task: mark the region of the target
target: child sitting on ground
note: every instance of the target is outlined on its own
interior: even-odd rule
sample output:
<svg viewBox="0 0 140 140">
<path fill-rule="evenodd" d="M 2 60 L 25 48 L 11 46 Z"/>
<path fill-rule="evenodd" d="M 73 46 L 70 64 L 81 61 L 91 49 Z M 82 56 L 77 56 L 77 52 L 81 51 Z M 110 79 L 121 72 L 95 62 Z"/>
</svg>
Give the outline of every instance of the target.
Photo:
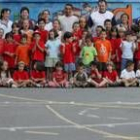
<svg viewBox="0 0 140 140">
<path fill-rule="evenodd" d="M 17 87 L 16 83 L 14 81 L 11 77 L 10 71 L 8 69 L 8 63 L 6 61 L 2 61 L 4 62 L 1 62 L 0 71 L 0 86 L 5 87 Z"/>
<path fill-rule="evenodd" d="M 83 64 L 79 64 L 78 68 L 77 66 L 77 71 L 75 75 L 74 76 L 73 82 L 74 86 L 79 87 L 86 87 L 88 85 L 87 81 L 88 77 L 87 73 L 84 71 L 84 67 Z"/>
<path fill-rule="evenodd" d="M 24 70 L 25 66 L 25 63 L 22 61 L 21 60 L 18 64 L 18 70 L 14 72 L 13 77 L 14 81 L 16 82 L 18 87 L 25 87 L 33 85 L 33 82 L 29 79 L 29 75 L 27 71 Z"/>
<path fill-rule="evenodd" d="M 134 69 L 134 63 L 130 61 L 129 63 L 128 61 L 126 68 L 121 72 L 121 76 L 120 76 L 122 79 L 122 81 L 125 87 L 136 86 L 137 85 L 137 81 L 138 81 L 135 74 Z"/>
<path fill-rule="evenodd" d="M 92 61 L 90 65 L 91 67 L 90 75 L 88 81 L 88 82 L 91 86 L 98 87 L 105 87 L 106 86 L 106 82 L 105 81 L 102 77 L 102 73 L 100 71 L 99 73 L 98 67 L 98 63 L 94 61 Z"/>
<path fill-rule="evenodd" d="M 68 87 L 69 86 L 69 82 L 67 81 L 68 77 L 67 75 L 63 70 L 63 66 L 61 62 L 59 61 L 56 63 L 55 70 L 53 73 L 52 78 L 53 80 L 49 82 L 49 86 L 52 87 Z"/>
<path fill-rule="evenodd" d="M 45 87 L 46 83 L 45 76 L 46 78 L 45 73 L 45 71 L 41 71 L 37 69 L 39 68 L 37 68 L 39 62 L 35 62 L 33 66 L 33 70 L 31 72 L 31 78 L 34 83 L 35 86 L 38 87 Z"/>
</svg>

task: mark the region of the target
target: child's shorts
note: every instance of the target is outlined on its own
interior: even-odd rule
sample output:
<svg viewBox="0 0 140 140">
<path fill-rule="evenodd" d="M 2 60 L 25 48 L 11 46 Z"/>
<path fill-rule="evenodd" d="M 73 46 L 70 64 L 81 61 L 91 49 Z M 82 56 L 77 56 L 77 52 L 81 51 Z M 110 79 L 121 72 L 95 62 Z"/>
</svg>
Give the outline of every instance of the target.
<svg viewBox="0 0 140 140">
<path fill-rule="evenodd" d="M 67 72 L 71 72 L 76 70 L 75 63 L 67 63 L 65 64 L 64 65 L 64 70 Z"/>
<path fill-rule="evenodd" d="M 45 67 L 55 67 L 56 63 L 59 61 L 59 58 L 46 58 L 45 63 Z"/>
</svg>

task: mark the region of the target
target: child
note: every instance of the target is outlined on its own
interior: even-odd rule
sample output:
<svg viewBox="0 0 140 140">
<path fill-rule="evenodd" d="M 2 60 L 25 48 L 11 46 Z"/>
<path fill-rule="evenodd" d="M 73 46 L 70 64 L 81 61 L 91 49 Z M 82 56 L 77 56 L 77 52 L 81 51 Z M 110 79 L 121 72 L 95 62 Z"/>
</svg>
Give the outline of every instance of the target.
<svg viewBox="0 0 140 140">
<path fill-rule="evenodd" d="M 16 45 L 13 40 L 13 36 L 12 33 L 7 33 L 5 37 L 6 41 L 5 41 L 3 49 L 3 59 L 8 62 L 8 65 L 11 72 L 12 72 L 15 66 L 15 59 Z"/>
<path fill-rule="evenodd" d="M 136 50 L 134 56 L 134 58 L 136 66 L 137 67 L 140 62 L 140 33 L 138 33 L 137 37 L 136 46 Z"/>
<path fill-rule="evenodd" d="M 89 34 L 88 34 L 85 39 L 86 43 L 86 46 L 83 47 L 81 51 L 81 53 L 82 61 L 85 67 L 88 68 L 91 62 L 95 60 L 96 60 L 97 53 L 95 47 L 93 45 L 92 40 L 92 36 Z"/>
<path fill-rule="evenodd" d="M 46 55 L 45 62 L 45 66 L 47 69 L 47 75 L 49 80 L 52 80 L 52 73 L 56 63 L 57 62 L 61 59 L 59 58 L 60 54 L 60 49 L 61 43 L 59 39 L 57 37 L 58 35 L 56 31 L 55 30 L 51 30 L 49 33 L 49 40 L 46 42 L 45 47 Z"/>
<path fill-rule="evenodd" d="M 104 22 L 104 26 L 106 30 L 107 36 L 108 39 L 112 28 L 112 21 L 110 19 L 106 19 Z"/>
<path fill-rule="evenodd" d="M 63 38 L 64 38 L 64 42 L 65 42 L 61 47 L 62 57 L 64 65 L 64 68 L 67 73 L 68 71 L 69 79 L 73 76 L 73 74 L 76 68 L 75 67 L 75 57 L 76 49 L 75 44 L 71 41 L 73 41 L 72 38 L 72 33 L 70 32 L 65 32 Z"/>
<path fill-rule="evenodd" d="M 107 65 L 107 71 L 105 71 L 103 75 L 104 79 L 106 82 L 108 86 L 118 86 L 119 84 L 120 82 L 121 84 L 121 81 L 118 76 L 118 74 L 116 70 L 114 70 L 113 66 L 114 68 L 114 66 L 113 62 L 108 62 Z"/>
<path fill-rule="evenodd" d="M 33 30 L 30 29 L 30 24 L 29 19 L 24 19 L 23 21 L 23 25 L 21 31 L 22 34 L 26 34 L 28 38 L 27 39 L 27 43 L 30 45 L 32 41 Z"/>
<path fill-rule="evenodd" d="M 40 32 L 41 36 L 40 40 L 43 42 L 44 42 L 44 45 L 48 39 L 48 32 L 49 31 L 45 30 L 45 26 L 46 22 L 45 24 L 45 19 L 42 18 L 38 20 L 38 31 Z"/>
<path fill-rule="evenodd" d="M 53 80 L 49 82 L 49 86 L 52 87 L 68 87 L 69 86 L 69 82 L 67 80 L 68 76 L 67 78 L 67 74 L 63 71 L 63 66 L 61 62 L 60 61 L 56 63 L 55 70 L 53 73 L 53 77 L 52 75 L 53 79 Z"/>
<path fill-rule="evenodd" d="M 138 79 L 138 83 L 140 87 L 140 61 L 137 66 L 136 77 Z"/>
<path fill-rule="evenodd" d="M 101 71 L 105 71 L 106 69 L 106 63 L 110 61 L 111 59 L 111 55 L 112 49 L 110 41 L 106 39 L 106 37 L 107 35 L 105 30 L 102 30 L 100 35 L 100 39 L 95 42 L 95 47 L 97 51 L 97 59 L 99 63 L 99 70 Z"/>
<path fill-rule="evenodd" d="M 132 36 L 132 32 L 128 31 L 129 32 L 126 32 L 125 36 L 126 34 L 126 40 L 124 41 L 122 41 L 121 46 L 120 45 L 122 52 L 122 57 L 121 66 L 121 70 L 125 69 L 126 65 L 128 61 L 133 61 L 133 57 L 136 46 L 134 41 L 133 43 Z"/>
<path fill-rule="evenodd" d="M 79 87 L 86 87 L 88 85 L 87 80 L 88 80 L 88 76 L 86 72 L 85 73 L 83 64 L 79 64 L 77 68 L 77 71 L 74 76 L 73 82 L 74 86 Z"/>
<path fill-rule="evenodd" d="M 18 24 L 18 22 L 17 24 L 16 22 L 12 24 L 12 29 L 13 39 L 15 42 L 15 43 L 17 46 L 20 45 L 21 39 L 20 28 Z"/>
<path fill-rule="evenodd" d="M 0 61 L 4 58 L 2 56 L 3 52 L 4 40 L 3 38 L 4 32 L 4 31 L 1 27 L 0 29 Z"/>
<path fill-rule="evenodd" d="M 21 60 L 18 64 L 18 70 L 14 72 L 13 77 L 14 81 L 17 83 L 17 87 L 23 87 L 32 86 L 30 85 L 35 84 L 29 79 L 29 75 L 28 72 L 24 70 L 25 66 L 25 63 L 22 61 Z"/>
<path fill-rule="evenodd" d="M 31 56 L 31 61 L 34 63 L 36 61 L 44 62 L 44 58 L 45 46 L 43 41 L 42 43 L 41 39 L 40 41 L 41 35 L 39 31 L 35 31 L 33 34 L 33 38 L 34 38 L 31 44 L 29 50 L 30 48 Z"/>
<path fill-rule="evenodd" d="M 94 61 L 92 61 L 90 65 L 91 67 L 90 75 L 88 81 L 88 82 L 91 86 L 98 87 L 105 87 L 106 85 L 106 81 L 102 78 L 102 74 L 103 73 L 99 72 L 98 67 L 98 63 Z"/>
<path fill-rule="evenodd" d="M 46 81 L 45 79 L 46 75 L 45 77 L 45 71 L 41 71 L 37 69 L 38 62 L 35 62 L 33 68 L 33 70 L 31 72 L 31 78 L 34 83 L 35 86 L 40 87 L 45 87 L 46 85 Z"/>
<path fill-rule="evenodd" d="M 25 34 L 21 36 L 21 44 L 17 47 L 16 52 L 15 64 L 18 64 L 18 62 L 23 61 L 28 68 L 30 63 L 29 50 L 29 45 L 27 43 L 27 35 Z"/>
<path fill-rule="evenodd" d="M 0 67 L 0 86 L 5 87 L 17 87 L 16 83 L 14 81 L 11 77 L 10 71 L 8 69 L 8 63 L 5 61 L 3 61 Z"/>
<path fill-rule="evenodd" d="M 96 27 L 96 36 L 93 37 L 93 42 L 95 42 L 100 39 L 100 35 L 103 29 L 103 27 L 99 25 Z"/>
<path fill-rule="evenodd" d="M 121 76 L 120 76 L 122 79 L 122 81 L 125 87 L 136 86 L 137 84 L 137 80 L 134 70 L 134 63 L 130 61 L 127 63 L 127 64 L 126 68 L 121 72 Z"/>
</svg>

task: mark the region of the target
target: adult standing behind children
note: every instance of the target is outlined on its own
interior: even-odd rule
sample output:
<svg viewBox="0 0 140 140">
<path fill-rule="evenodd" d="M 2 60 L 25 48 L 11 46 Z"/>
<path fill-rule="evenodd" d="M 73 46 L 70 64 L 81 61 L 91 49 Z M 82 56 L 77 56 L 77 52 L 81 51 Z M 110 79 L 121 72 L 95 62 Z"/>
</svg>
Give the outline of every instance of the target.
<svg viewBox="0 0 140 140">
<path fill-rule="evenodd" d="M 12 28 L 12 24 L 13 22 L 9 19 L 11 11 L 11 10 L 7 8 L 3 8 L 1 11 L 0 20 L 0 29 L 1 27 L 4 31 L 4 36 L 2 37 L 5 37 L 6 33 L 10 32 L 12 30 L 11 26 Z"/>
<path fill-rule="evenodd" d="M 72 31 L 72 27 L 74 22 L 78 22 L 79 21 L 78 17 L 74 16 L 73 13 L 73 5 L 71 4 L 66 4 L 65 7 L 64 11 L 64 15 L 59 17 L 58 18 L 59 22 L 60 20 L 61 27 L 63 32 L 69 31 L 70 33 Z"/>
<path fill-rule="evenodd" d="M 112 20 L 113 16 L 114 16 L 113 13 L 107 10 L 107 1 L 105 0 L 99 0 L 98 3 L 99 10 L 91 13 L 91 14 L 89 18 L 89 24 L 91 28 L 92 26 L 93 36 L 97 35 L 96 34 L 95 30 L 98 25 L 103 26 L 104 28 L 104 23 L 106 19 L 108 19 Z"/>
</svg>

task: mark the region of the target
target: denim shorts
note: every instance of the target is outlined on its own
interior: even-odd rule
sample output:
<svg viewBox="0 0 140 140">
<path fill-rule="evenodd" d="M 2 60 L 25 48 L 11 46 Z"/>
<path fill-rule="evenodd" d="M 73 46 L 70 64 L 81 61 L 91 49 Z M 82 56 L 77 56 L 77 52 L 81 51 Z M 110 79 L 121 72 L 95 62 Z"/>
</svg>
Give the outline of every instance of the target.
<svg viewBox="0 0 140 140">
<path fill-rule="evenodd" d="M 67 72 L 71 72 L 76 70 L 75 63 L 67 63 L 65 64 L 64 65 L 64 70 Z"/>
</svg>

